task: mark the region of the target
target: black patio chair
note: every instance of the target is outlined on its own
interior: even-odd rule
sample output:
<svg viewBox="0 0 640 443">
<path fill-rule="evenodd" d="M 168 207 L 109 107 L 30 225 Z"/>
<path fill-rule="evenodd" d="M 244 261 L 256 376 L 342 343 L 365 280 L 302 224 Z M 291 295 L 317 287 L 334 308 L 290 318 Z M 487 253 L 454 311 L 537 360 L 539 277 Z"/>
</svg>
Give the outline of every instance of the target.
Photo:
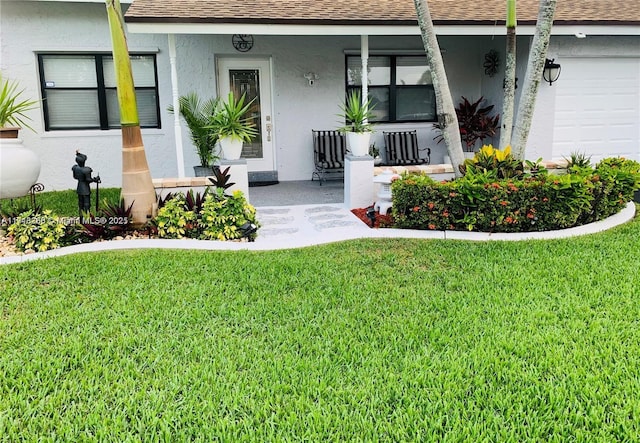
<svg viewBox="0 0 640 443">
<path fill-rule="evenodd" d="M 418 144 L 417 133 L 416 129 L 411 131 L 383 131 L 383 136 L 385 141 L 386 155 L 386 163 L 389 165 L 410 165 L 429 164 L 431 150 L 427 147 L 420 148 Z M 421 157 L 420 153 L 427 153 Z"/>
<path fill-rule="evenodd" d="M 327 181 L 327 175 L 338 175 L 343 176 L 344 172 L 344 162 L 347 144 L 345 134 L 335 130 L 312 130 L 315 169 L 312 175 L 312 182 L 316 176 L 321 186 L 323 181 Z"/>
</svg>

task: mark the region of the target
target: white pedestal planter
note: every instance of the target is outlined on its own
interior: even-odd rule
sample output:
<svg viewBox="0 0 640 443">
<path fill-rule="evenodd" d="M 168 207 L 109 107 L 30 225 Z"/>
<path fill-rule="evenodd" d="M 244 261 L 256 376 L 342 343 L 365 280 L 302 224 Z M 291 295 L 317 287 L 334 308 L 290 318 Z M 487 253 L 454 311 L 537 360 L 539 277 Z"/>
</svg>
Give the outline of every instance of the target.
<svg viewBox="0 0 640 443">
<path fill-rule="evenodd" d="M 363 156 L 356 156 L 348 154 L 345 159 L 344 199 L 345 206 L 349 209 L 353 209 L 369 207 L 375 199 L 374 190 L 372 183 L 372 179 L 374 171 L 374 162 L 372 157 L 367 155 Z"/>
<path fill-rule="evenodd" d="M 220 146 L 223 154 L 223 158 L 229 160 L 236 160 L 240 159 L 242 152 L 243 142 L 241 139 L 237 139 L 229 137 L 224 137 L 219 139 Z"/>
<path fill-rule="evenodd" d="M 37 182 L 40 172 L 41 165 L 39 157 L 32 151 L 24 147 L 20 138 L 0 138 L 0 198 L 15 198 L 24 196 L 28 194 L 31 187 Z"/>
<path fill-rule="evenodd" d="M 223 171 L 228 167 L 230 168 L 229 173 L 231 177 L 231 182 L 236 183 L 226 191 L 230 194 L 238 190 L 242 191 L 247 201 L 250 202 L 249 193 L 248 168 L 246 159 L 239 159 L 237 160 L 221 160 L 220 166 Z"/>
<path fill-rule="evenodd" d="M 351 132 L 347 132 L 346 135 L 347 141 L 347 145 L 350 152 L 353 156 L 365 156 L 369 154 L 369 150 L 371 133 L 369 132 L 361 133 Z"/>
</svg>

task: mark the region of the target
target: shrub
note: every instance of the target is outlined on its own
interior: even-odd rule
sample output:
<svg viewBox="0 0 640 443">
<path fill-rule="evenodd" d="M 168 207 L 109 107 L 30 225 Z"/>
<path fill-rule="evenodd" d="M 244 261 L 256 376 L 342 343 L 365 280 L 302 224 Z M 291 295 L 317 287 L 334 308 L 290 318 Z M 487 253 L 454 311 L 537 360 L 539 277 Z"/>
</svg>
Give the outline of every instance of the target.
<svg viewBox="0 0 640 443">
<path fill-rule="evenodd" d="M 102 239 L 107 240 L 112 239 L 119 236 L 123 236 L 132 231 L 132 216 L 131 214 L 133 203 L 127 207 L 122 198 L 118 203 L 112 202 L 107 202 L 105 207 L 96 214 L 98 215 L 88 214 L 82 217 L 79 224 L 78 232 L 80 241 L 93 241 Z"/>
<path fill-rule="evenodd" d="M 185 195 L 180 193 L 175 195 L 172 199 L 167 200 L 159 211 L 153 223 L 157 230 L 158 236 L 162 238 L 178 238 L 189 237 L 189 238 L 198 237 L 194 233 L 196 222 L 196 213 L 192 210 L 187 210 L 185 206 L 186 202 Z"/>
<path fill-rule="evenodd" d="M 496 179 L 494 172 L 486 171 L 472 173 L 454 181 L 436 182 L 427 176 L 407 174 L 392 184 L 393 198 L 393 215 L 396 226 L 401 228 L 443 230 L 467 230 L 487 232 L 518 232 L 550 230 L 568 228 L 593 219 L 599 220 L 620 210 L 632 197 L 634 179 L 637 186 L 638 174 L 634 173 L 634 165 L 629 163 L 616 163 L 605 162 L 593 175 L 573 174 L 554 176 L 543 174 L 529 175 L 521 179 Z M 594 195 L 601 197 L 599 201 L 595 203 Z"/>
<path fill-rule="evenodd" d="M 41 213 L 37 213 L 32 210 L 29 210 L 20 214 L 7 229 L 8 234 L 13 238 L 16 248 L 21 251 L 32 250 L 40 252 L 58 248 L 73 242 L 73 229 L 71 229 L 49 210 L 45 210 Z"/>
<path fill-rule="evenodd" d="M 217 188 L 217 190 L 206 198 L 201 213 L 200 226 L 202 231 L 200 238 L 214 240 L 228 240 L 241 238 L 244 233 L 239 229 L 246 223 L 251 223 L 257 226 L 257 224 L 255 208 L 248 203 L 241 191 L 236 191 L 230 196 L 224 193 L 223 188 Z M 254 233 L 248 240 L 252 240 L 256 237 Z"/>
<path fill-rule="evenodd" d="M 257 224 L 255 208 L 248 203 L 241 191 L 236 191 L 231 195 L 225 194 L 224 188 L 218 188 L 211 192 L 207 192 L 202 195 L 179 194 L 165 201 L 153 223 L 160 238 L 194 238 L 210 240 L 227 240 L 238 239 L 245 235 L 241 228 L 245 223 Z M 247 237 L 252 241 L 256 236 L 255 232 Z"/>
<path fill-rule="evenodd" d="M 604 159 L 597 164 L 595 170 L 591 175 L 592 191 L 593 196 L 592 209 L 588 217 L 585 218 L 585 222 L 589 222 L 599 220 L 610 216 L 620 211 L 627 203 L 633 199 L 634 191 L 640 187 L 640 163 L 630 160 L 618 157 Z"/>
</svg>

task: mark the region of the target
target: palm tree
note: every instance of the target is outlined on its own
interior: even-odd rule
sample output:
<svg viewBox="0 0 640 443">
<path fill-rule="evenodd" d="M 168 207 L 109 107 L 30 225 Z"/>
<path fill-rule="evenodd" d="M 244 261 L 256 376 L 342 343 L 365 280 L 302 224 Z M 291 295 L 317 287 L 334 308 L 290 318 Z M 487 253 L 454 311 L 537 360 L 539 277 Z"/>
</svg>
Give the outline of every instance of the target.
<svg viewBox="0 0 640 443">
<path fill-rule="evenodd" d="M 522 93 L 519 104 L 514 132 L 511 138 L 512 154 L 519 159 L 524 159 L 525 150 L 534 110 L 536 98 L 546 58 L 556 5 L 556 0 L 540 0 L 539 9 L 535 33 L 529 55 L 528 63 Z"/>
<path fill-rule="evenodd" d="M 504 95 L 502 115 L 502 127 L 499 145 L 501 149 L 505 149 L 510 144 L 512 132 L 515 94 L 516 51 L 516 0 L 507 0 L 507 11 L 506 30 L 507 28 L 506 43 L 505 78 L 504 87 Z"/>
<path fill-rule="evenodd" d="M 213 124 L 219 105 L 219 98 L 212 98 L 201 100 L 197 93 L 193 92 L 179 97 L 179 112 L 185 121 L 190 132 L 191 140 L 195 148 L 199 158 L 201 167 L 210 167 L 220 158 L 216 149 L 216 144 L 218 140 L 218 135 Z M 174 113 L 174 107 L 171 105 L 167 108 L 170 113 Z"/>
<path fill-rule="evenodd" d="M 142 225 L 155 215 L 156 201 L 156 195 L 146 157 L 141 133 L 131 66 L 124 27 L 124 18 L 119 0 L 105 0 L 112 40 L 114 61 L 122 132 L 122 196 L 126 206 L 132 205 L 132 212 L 133 224 L 138 226 Z"/>
<path fill-rule="evenodd" d="M 464 157 L 458 121 L 450 91 L 442 57 L 428 6 L 427 0 L 414 0 L 421 33 L 432 77 L 436 98 L 436 106 L 438 114 L 438 124 L 441 129 L 453 167 L 456 177 L 461 177 L 460 167 L 464 162 Z"/>
</svg>

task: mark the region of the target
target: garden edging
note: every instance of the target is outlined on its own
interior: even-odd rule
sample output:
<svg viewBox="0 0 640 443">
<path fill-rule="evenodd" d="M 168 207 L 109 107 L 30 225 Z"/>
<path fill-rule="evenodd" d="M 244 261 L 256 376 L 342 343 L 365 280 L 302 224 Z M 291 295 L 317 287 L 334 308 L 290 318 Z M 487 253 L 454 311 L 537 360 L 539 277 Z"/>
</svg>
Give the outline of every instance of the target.
<svg viewBox="0 0 640 443">
<path fill-rule="evenodd" d="M 260 231 L 255 242 L 212 241 L 187 239 L 143 239 L 108 241 L 80 244 L 37 253 L 4 257 L 0 257 L 0 264 L 9 264 L 85 252 L 134 249 L 180 249 L 203 250 L 270 250 L 298 248 L 354 239 L 371 238 L 403 238 L 482 241 L 518 241 L 536 239 L 559 239 L 591 234 L 607 230 L 627 222 L 634 218 L 636 211 L 636 205 L 630 201 L 622 211 L 606 219 L 586 225 L 555 231 L 515 233 L 494 233 L 451 231 L 427 231 L 385 228 L 381 229 L 371 229 L 363 223 L 345 207 L 339 209 L 344 212 L 344 220 L 354 222 L 320 231 L 311 227 L 301 228 L 298 234 L 275 236 L 260 236 Z M 303 211 L 299 210 L 303 215 L 295 219 L 292 223 L 306 223 Z M 292 206 L 291 209 L 308 208 L 308 206 Z"/>
</svg>

